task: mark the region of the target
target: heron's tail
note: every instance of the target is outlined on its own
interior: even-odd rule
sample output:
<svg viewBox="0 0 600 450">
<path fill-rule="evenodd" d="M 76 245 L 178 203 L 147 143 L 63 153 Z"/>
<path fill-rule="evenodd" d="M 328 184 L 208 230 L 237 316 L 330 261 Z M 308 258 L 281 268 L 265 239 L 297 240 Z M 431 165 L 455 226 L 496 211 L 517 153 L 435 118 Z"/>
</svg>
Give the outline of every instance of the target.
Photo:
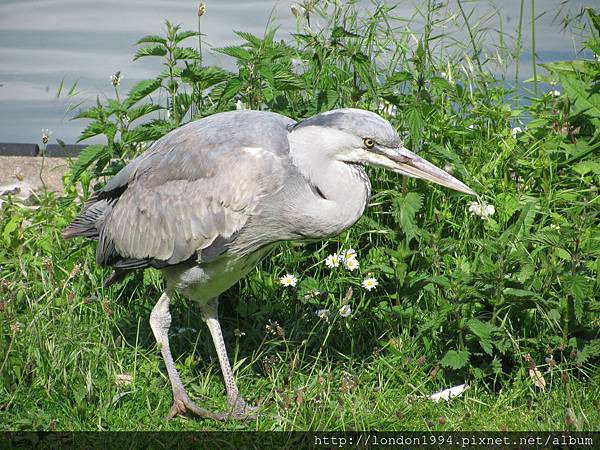
<svg viewBox="0 0 600 450">
<path fill-rule="evenodd" d="M 86 204 L 80 213 L 68 227 L 63 230 L 62 235 L 64 239 L 69 239 L 75 237 L 85 237 L 98 240 L 106 216 L 112 209 L 114 201 L 108 200 L 102 200 L 90 199 Z"/>
</svg>

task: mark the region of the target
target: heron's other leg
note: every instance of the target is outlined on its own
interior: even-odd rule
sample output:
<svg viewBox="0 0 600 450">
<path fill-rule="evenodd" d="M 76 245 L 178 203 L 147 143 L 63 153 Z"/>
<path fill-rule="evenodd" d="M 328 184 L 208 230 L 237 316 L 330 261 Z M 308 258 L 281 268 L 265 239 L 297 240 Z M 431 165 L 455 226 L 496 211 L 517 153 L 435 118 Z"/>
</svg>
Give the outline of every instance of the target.
<svg viewBox="0 0 600 450">
<path fill-rule="evenodd" d="M 150 317 L 150 324 L 164 361 L 171 384 L 173 393 L 174 403 L 166 418 L 167 420 L 172 418 L 178 414 L 188 411 L 192 412 L 200 416 L 220 420 L 225 417 L 221 414 L 216 414 L 198 406 L 191 400 L 184 387 L 176 368 L 170 349 L 168 334 L 171 322 L 171 317 L 169 308 L 171 292 L 167 290 L 162 295 L 152 311 Z"/>
<path fill-rule="evenodd" d="M 252 413 L 258 408 L 248 406 L 240 394 L 236 384 L 230 364 L 222 334 L 221 327 L 218 318 L 218 298 L 211 299 L 211 301 L 200 306 L 202 318 L 209 328 L 219 360 L 223 375 L 228 397 L 228 404 L 232 411 L 232 418 L 253 418 L 256 416 Z"/>
</svg>

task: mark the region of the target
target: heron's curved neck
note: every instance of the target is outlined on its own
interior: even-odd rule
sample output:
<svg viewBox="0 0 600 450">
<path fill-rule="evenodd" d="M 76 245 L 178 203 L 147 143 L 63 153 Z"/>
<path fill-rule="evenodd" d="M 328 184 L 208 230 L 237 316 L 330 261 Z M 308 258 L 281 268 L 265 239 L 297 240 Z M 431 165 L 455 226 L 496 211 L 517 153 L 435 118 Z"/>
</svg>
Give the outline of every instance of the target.
<svg viewBox="0 0 600 450">
<path fill-rule="evenodd" d="M 339 160 L 334 157 L 334 149 L 327 147 L 327 142 L 319 135 L 317 130 L 297 130 L 290 134 L 290 154 L 293 164 L 312 185 L 321 197 L 320 201 L 315 201 L 303 206 L 308 219 L 313 218 L 317 221 L 321 221 L 320 226 L 330 234 L 337 234 L 355 223 L 363 213 L 370 195 L 370 182 L 361 166 L 351 165 Z"/>
</svg>

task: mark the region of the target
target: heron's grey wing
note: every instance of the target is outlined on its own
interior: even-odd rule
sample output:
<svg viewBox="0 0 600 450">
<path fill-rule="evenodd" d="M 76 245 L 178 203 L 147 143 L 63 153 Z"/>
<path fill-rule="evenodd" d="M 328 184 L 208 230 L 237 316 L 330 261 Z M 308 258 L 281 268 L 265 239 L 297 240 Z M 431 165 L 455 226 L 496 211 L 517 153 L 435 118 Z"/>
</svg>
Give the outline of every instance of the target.
<svg viewBox="0 0 600 450">
<path fill-rule="evenodd" d="M 259 208 L 264 198 L 277 192 L 282 188 L 289 169 L 287 131 L 286 126 L 294 121 L 275 114 L 257 112 L 253 114 L 226 113 L 214 116 L 187 125 L 171 133 L 161 140 L 146 154 L 134 161 L 106 185 L 104 195 L 121 190 L 119 199 L 105 218 L 100 235 L 97 257 L 99 263 L 119 266 L 120 259 L 123 267 L 144 267 L 143 261 L 163 262 L 170 265 L 184 261 L 195 255 L 201 256 L 219 253 Z"/>
</svg>

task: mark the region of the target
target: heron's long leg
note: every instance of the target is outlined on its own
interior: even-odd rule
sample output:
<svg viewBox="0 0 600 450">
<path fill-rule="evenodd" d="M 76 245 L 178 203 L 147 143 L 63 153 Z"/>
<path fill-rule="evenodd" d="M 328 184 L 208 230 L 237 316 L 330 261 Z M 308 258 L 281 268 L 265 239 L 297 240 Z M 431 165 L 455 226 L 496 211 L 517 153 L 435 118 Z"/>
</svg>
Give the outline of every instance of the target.
<svg viewBox="0 0 600 450">
<path fill-rule="evenodd" d="M 200 306 L 202 317 L 210 331 L 219 360 L 223 375 L 227 392 L 228 399 L 228 403 L 233 412 L 233 416 L 241 418 L 244 416 L 251 417 L 251 413 L 256 409 L 248 406 L 238 390 L 230 364 L 222 334 L 221 327 L 218 318 L 218 297 L 209 302 Z"/>
<path fill-rule="evenodd" d="M 176 368 L 170 349 L 168 334 L 171 322 L 171 317 L 169 309 L 171 291 L 165 291 L 162 295 L 157 303 L 154 307 L 150 316 L 150 324 L 163 358 L 171 384 L 174 398 L 174 404 L 165 419 L 169 419 L 188 410 L 202 417 L 212 418 L 218 420 L 223 420 L 227 415 L 214 413 L 198 406 L 191 400 L 184 387 Z"/>
</svg>

